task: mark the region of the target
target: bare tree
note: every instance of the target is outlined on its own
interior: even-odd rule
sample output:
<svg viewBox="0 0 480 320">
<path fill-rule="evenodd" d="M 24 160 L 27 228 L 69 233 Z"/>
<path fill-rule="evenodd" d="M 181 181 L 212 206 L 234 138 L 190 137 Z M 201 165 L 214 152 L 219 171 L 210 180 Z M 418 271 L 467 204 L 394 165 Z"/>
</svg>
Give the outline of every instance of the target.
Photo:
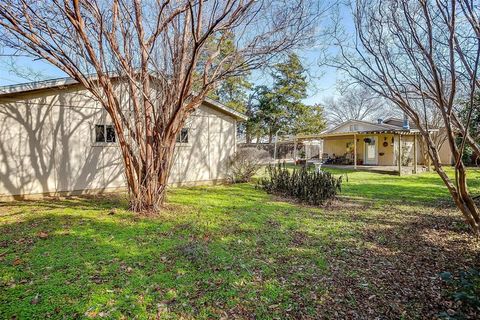
<svg viewBox="0 0 480 320">
<path fill-rule="evenodd" d="M 468 0 L 435 1 L 357 0 L 354 6 L 354 20 L 356 32 L 353 43 L 344 38 L 337 37 L 342 62 L 335 64 L 360 83 L 367 86 L 378 94 L 392 102 L 406 113 L 418 127 L 428 147 L 428 153 L 439 175 L 447 187 L 455 203 L 462 213 L 474 233 L 480 234 L 480 218 L 479 211 L 468 190 L 467 183 L 467 172 L 461 158 L 465 142 L 471 144 L 478 150 L 478 146 L 468 136 L 468 123 L 462 124 L 456 110 L 456 105 L 465 101 L 470 101 L 469 107 L 473 107 L 473 94 L 478 88 L 477 70 L 480 50 L 479 6 Z M 427 111 L 423 112 L 430 105 L 434 108 L 433 112 L 441 116 L 441 126 L 444 128 L 448 143 L 455 159 L 455 180 L 449 177 L 440 163 L 438 149 L 429 131 L 432 125 Z M 457 133 L 464 138 L 459 147 L 456 142 Z"/>
<path fill-rule="evenodd" d="M 323 102 L 328 120 L 333 124 L 339 124 L 348 120 L 374 120 L 380 117 L 385 117 L 387 113 L 385 106 L 386 104 L 383 98 L 362 87 L 347 87 L 340 91 L 341 96 L 338 98 L 330 97 Z"/>
<path fill-rule="evenodd" d="M 57 0 L 47 1 L 5 0 L 0 3 L 0 32 L 3 43 L 21 53 L 46 60 L 75 79 L 94 95 L 109 114 L 115 127 L 123 159 L 132 208 L 136 211 L 157 211 L 164 201 L 166 184 L 172 164 L 176 138 L 189 115 L 199 107 L 207 93 L 223 79 L 264 66 L 277 56 L 309 40 L 313 33 L 313 24 L 325 8 L 313 0 L 211 0 L 175 0 L 114 0 L 110 1 L 92 0 Z M 227 53 L 221 49 L 225 41 L 231 41 L 234 34 L 236 50 Z M 130 96 L 127 103 L 121 95 L 126 90 Z"/>
</svg>

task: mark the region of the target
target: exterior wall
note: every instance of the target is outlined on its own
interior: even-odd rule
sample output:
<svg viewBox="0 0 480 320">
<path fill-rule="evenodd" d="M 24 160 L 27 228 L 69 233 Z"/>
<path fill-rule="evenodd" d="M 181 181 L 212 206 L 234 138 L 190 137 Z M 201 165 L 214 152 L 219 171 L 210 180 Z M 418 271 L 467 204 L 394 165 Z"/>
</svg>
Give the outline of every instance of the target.
<svg viewBox="0 0 480 320">
<path fill-rule="evenodd" d="M 414 155 L 414 137 L 412 136 L 402 135 L 401 139 L 402 147 L 402 158 L 404 161 L 408 161 L 404 159 L 408 159 L 409 163 L 413 165 Z M 395 142 L 394 143 L 394 165 L 398 166 L 398 135 L 394 137 Z M 419 149 L 421 148 L 417 148 L 417 163 L 421 162 L 420 150 Z M 418 141 L 421 138 L 417 137 L 417 147 L 418 145 Z"/>
<path fill-rule="evenodd" d="M 377 141 L 377 165 L 384 166 L 390 166 L 394 164 L 395 155 L 394 148 L 392 141 L 393 135 L 391 134 L 376 134 L 372 135 L 357 135 L 357 139 L 359 139 L 359 142 L 357 142 L 357 147 L 360 146 L 361 150 L 361 157 L 358 158 L 364 160 L 365 144 L 363 140 L 368 137 L 375 137 Z M 386 142 L 388 146 L 383 146 L 384 142 Z"/>
<path fill-rule="evenodd" d="M 439 150 L 439 154 L 441 163 L 443 165 L 451 165 L 454 163 L 452 153 L 448 141 L 445 141 L 441 146 Z"/>
<path fill-rule="evenodd" d="M 357 164 L 364 164 L 365 144 L 364 139 L 368 137 L 375 137 L 377 140 L 377 165 L 382 166 L 390 166 L 397 165 L 398 136 L 394 136 L 393 134 L 356 134 L 357 142 Z M 337 156 L 343 156 L 347 151 L 347 143 L 353 142 L 353 135 L 346 137 L 328 137 L 324 139 L 323 153 L 327 153 L 331 158 L 334 154 Z M 402 146 L 406 151 L 406 156 L 409 157 L 413 160 L 413 143 L 414 139 L 413 136 L 402 136 Z M 388 146 L 383 146 L 384 142 L 386 142 Z M 420 155 L 416 158 L 420 161 Z M 417 148 L 419 154 L 420 153 L 419 148 Z"/>
<path fill-rule="evenodd" d="M 344 155 L 347 151 L 347 144 L 353 142 L 353 134 L 352 136 L 344 137 L 332 137 L 324 138 L 323 147 L 323 153 L 327 154 L 331 157 L 336 156 L 340 156 Z M 357 155 L 359 150 L 358 149 L 358 144 L 357 147 Z"/>
<path fill-rule="evenodd" d="M 228 167 L 228 159 L 234 154 L 235 150 L 236 123 L 234 119 L 210 108 L 202 106 L 188 119 L 185 127 L 189 129 L 189 142 L 185 144 L 177 144 L 174 163 L 170 177 L 169 182 L 177 185 L 180 183 L 191 184 L 191 182 L 220 180 L 226 178 Z"/>
<path fill-rule="evenodd" d="M 391 142 L 394 138 L 393 134 L 380 134 L 382 135 L 378 135 L 379 143 L 378 142 L 379 161 L 379 165 L 384 166 L 389 166 L 394 164 L 395 162 L 394 142 Z M 384 143 L 385 142 L 388 144 L 385 148 Z"/>
<path fill-rule="evenodd" d="M 117 144 L 98 144 L 94 142 L 94 129 L 96 124 L 110 124 L 109 116 L 91 96 L 88 91 L 75 85 L 62 88 L 50 89 L 28 94 L 18 94 L 9 98 L 5 97 L 0 99 L 0 197 L 5 196 L 33 194 L 81 193 L 93 190 L 119 189 L 125 187 L 122 158 Z M 169 182 L 173 184 L 197 184 L 203 182 L 217 182 L 224 179 L 228 163 L 227 159 L 235 152 L 235 122 L 233 118 L 211 108 L 202 105 L 190 118 L 186 126 L 190 128 L 189 135 L 189 143 L 176 147 L 175 162 Z"/>
</svg>

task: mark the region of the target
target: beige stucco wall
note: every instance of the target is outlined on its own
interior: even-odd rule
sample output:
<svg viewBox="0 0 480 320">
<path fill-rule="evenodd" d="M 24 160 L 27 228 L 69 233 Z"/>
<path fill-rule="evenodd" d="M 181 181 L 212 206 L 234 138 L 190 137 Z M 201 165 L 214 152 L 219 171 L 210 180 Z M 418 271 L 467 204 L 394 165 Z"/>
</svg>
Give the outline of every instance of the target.
<svg viewBox="0 0 480 320">
<path fill-rule="evenodd" d="M 91 96 L 88 91 L 84 90 L 79 86 L 69 86 L 0 99 L 0 196 L 78 191 L 112 189 L 117 189 L 125 186 L 122 161 L 118 146 L 114 144 L 101 145 L 94 143 L 94 128 L 96 124 L 110 124 L 108 115 Z M 189 117 L 186 127 L 190 128 L 188 144 L 180 145 L 176 148 L 175 161 L 169 181 L 173 184 L 194 184 L 223 180 L 225 176 L 229 158 L 235 151 L 236 122 L 234 118 L 204 105 Z"/>
<path fill-rule="evenodd" d="M 365 135 L 361 134 L 356 134 L 357 144 L 357 157 L 358 163 L 364 163 L 365 145 L 364 138 L 371 137 L 375 137 L 377 140 L 377 165 L 384 166 L 390 166 L 397 165 L 398 136 L 391 134 L 369 134 Z M 347 152 L 347 143 L 353 142 L 353 135 L 351 136 L 343 137 L 328 137 L 324 138 L 323 149 L 323 153 L 327 153 L 330 157 L 334 155 L 341 156 Z M 402 147 L 405 148 L 407 156 L 413 160 L 413 143 L 414 139 L 413 136 L 402 136 Z M 383 146 L 385 141 L 388 146 Z M 418 161 L 420 162 L 420 156 L 417 157 Z M 421 151 L 419 151 L 417 147 L 418 153 Z"/>
<path fill-rule="evenodd" d="M 443 166 L 444 165 L 452 165 L 453 161 L 453 158 L 449 143 L 447 142 L 449 141 L 444 141 L 442 145 L 440 147 L 438 151 L 439 151 L 440 160 Z"/>
</svg>

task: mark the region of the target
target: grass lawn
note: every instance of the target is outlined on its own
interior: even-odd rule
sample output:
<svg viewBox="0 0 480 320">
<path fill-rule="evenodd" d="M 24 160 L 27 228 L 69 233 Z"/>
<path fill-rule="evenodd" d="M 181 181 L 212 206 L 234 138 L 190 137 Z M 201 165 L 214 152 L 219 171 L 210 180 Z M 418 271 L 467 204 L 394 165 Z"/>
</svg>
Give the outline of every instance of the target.
<svg viewBox="0 0 480 320">
<path fill-rule="evenodd" d="M 438 277 L 441 271 L 456 273 L 466 268 L 480 266 L 480 243 L 470 236 L 460 214 L 452 207 L 445 189 L 435 173 L 401 177 L 362 172 L 335 171 L 344 177 L 341 199 L 326 207 L 308 207 L 269 195 L 249 184 L 170 189 L 167 208 L 157 217 L 140 217 L 125 210 L 127 202 L 121 197 L 75 198 L 45 201 L 5 203 L 0 205 L 0 319 L 35 319 L 108 318 L 119 319 L 296 318 L 432 318 L 445 310 L 455 316 L 476 317 L 478 311 L 465 309 L 451 298 L 451 289 Z M 480 194 L 480 171 L 471 171 L 471 191 Z"/>
</svg>

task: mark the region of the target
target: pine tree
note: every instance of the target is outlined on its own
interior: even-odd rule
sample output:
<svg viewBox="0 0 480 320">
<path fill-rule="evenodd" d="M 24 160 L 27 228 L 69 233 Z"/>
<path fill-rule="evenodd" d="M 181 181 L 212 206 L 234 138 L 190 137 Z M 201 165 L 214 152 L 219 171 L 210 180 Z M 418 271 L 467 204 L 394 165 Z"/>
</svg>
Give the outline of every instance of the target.
<svg viewBox="0 0 480 320">
<path fill-rule="evenodd" d="M 302 64 L 300 58 L 294 53 L 290 53 L 286 61 L 276 64 L 272 73 L 272 77 L 274 81 L 273 87 L 271 91 L 266 93 L 264 99 L 269 103 L 264 103 L 262 111 L 266 126 L 268 130 L 269 141 L 271 142 L 275 133 L 279 130 L 289 134 L 310 133 L 315 133 L 319 132 L 325 127 L 325 123 L 323 114 L 323 110 L 319 105 L 312 106 L 306 105 L 303 101 L 307 96 L 308 82 L 305 68 Z"/>
<path fill-rule="evenodd" d="M 248 91 L 252 89 L 252 85 L 248 80 L 250 72 L 246 71 L 244 72 L 236 72 L 236 74 L 228 77 L 219 84 L 216 89 L 209 93 L 209 98 L 216 100 L 233 109 L 239 112 L 246 113 L 249 94 L 248 96 Z M 218 37 L 211 40 L 210 46 L 215 50 L 219 49 L 217 60 L 221 60 L 227 56 L 233 56 L 237 49 L 233 33 L 221 33 Z M 221 43 L 220 49 L 217 47 L 218 43 Z M 222 37 L 222 41 L 218 40 Z"/>
</svg>

